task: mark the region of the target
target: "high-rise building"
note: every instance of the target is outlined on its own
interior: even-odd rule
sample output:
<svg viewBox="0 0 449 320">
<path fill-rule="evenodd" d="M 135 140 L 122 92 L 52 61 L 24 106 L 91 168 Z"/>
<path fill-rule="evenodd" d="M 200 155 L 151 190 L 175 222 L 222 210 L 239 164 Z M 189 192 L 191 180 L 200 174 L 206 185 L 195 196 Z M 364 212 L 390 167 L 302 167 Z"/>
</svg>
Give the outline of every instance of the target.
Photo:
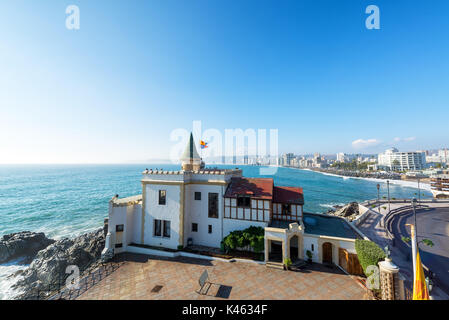
<svg viewBox="0 0 449 320">
<path fill-rule="evenodd" d="M 395 148 L 389 148 L 385 152 L 378 155 L 378 165 L 389 170 L 402 170 L 400 171 L 409 170 L 420 170 L 424 169 L 426 164 L 426 160 L 425 153 L 420 151 L 414 152 L 400 152 Z"/>
<path fill-rule="evenodd" d="M 344 163 L 344 161 L 345 163 L 347 158 L 345 154 L 346 153 L 337 153 L 336 161 Z"/>
</svg>

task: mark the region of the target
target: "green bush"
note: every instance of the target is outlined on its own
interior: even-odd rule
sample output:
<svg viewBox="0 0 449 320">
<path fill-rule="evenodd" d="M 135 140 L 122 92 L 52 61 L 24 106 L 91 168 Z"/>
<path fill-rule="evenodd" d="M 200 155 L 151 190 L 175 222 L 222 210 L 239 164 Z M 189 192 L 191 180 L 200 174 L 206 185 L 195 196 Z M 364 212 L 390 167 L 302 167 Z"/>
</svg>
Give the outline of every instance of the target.
<svg viewBox="0 0 449 320">
<path fill-rule="evenodd" d="M 378 262 L 383 260 L 386 256 L 385 252 L 375 243 L 371 241 L 367 240 L 356 239 L 355 243 L 355 247 L 358 258 L 361 265 L 366 276 L 370 275 L 366 273 L 366 269 L 369 265 L 373 265 L 377 266 Z"/>
<path fill-rule="evenodd" d="M 311 260 L 313 256 L 311 251 L 309 250 L 307 250 L 306 253 L 307 257 Z"/>
<path fill-rule="evenodd" d="M 256 252 L 260 252 L 264 250 L 264 228 L 252 226 L 244 230 L 240 230 L 234 231 L 224 238 L 223 242 L 226 249 L 230 249 L 234 250 L 238 247 L 242 248 L 248 246 L 249 246 Z"/>
</svg>

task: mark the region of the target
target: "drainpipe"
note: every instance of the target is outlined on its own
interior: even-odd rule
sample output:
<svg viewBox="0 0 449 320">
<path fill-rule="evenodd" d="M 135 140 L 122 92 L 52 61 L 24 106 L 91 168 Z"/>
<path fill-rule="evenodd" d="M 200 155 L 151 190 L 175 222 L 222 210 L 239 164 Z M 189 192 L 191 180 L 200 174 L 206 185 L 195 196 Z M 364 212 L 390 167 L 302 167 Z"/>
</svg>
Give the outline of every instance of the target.
<svg viewBox="0 0 449 320">
<path fill-rule="evenodd" d="M 223 202 L 221 220 L 221 240 L 222 242 L 224 238 L 223 236 L 224 232 L 223 229 L 224 213 L 225 209 L 224 192 L 224 186 L 222 186 L 222 197 L 221 197 Z"/>
</svg>

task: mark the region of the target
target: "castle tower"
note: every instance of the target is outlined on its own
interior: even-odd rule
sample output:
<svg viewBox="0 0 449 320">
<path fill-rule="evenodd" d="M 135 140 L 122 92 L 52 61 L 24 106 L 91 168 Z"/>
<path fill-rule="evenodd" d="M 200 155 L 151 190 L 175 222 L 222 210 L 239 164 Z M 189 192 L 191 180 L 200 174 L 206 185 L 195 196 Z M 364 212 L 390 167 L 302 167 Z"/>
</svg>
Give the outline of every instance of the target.
<svg viewBox="0 0 449 320">
<path fill-rule="evenodd" d="M 201 159 L 197 151 L 193 138 L 193 134 L 191 132 L 190 136 L 189 141 L 181 157 L 181 160 L 182 170 L 187 171 L 197 171 L 201 169 L 203 167 Z"/>
</svg>

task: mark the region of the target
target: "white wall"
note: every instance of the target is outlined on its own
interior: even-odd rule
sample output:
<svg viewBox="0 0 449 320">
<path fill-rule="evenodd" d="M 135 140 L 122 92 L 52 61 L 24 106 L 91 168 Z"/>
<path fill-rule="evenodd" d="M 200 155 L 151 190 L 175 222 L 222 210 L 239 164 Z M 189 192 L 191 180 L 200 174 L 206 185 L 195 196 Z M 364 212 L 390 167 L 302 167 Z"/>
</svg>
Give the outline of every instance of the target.
<svg viewBox="0 0 449 320">
<path fill-rule="evenodd" d="M 133 206 L 131 212 L 132 213 L 127 215 L 127 226 L 125 227 L 127 230 L 127 244 L 133 243 L 140 244 L 141 242 L 141 228 L 142 208 L 141 204 L 138 204 Z"/>
<path fill-rule="evenodd" d="M 308 259 L 307 253 L 306 253 L 308 250 L 312 252 L 312 261 L 316 262 L 320 262 L 319 260 L 319 256 L 318 256 L 320 248 L 318 246 L 318 242 L 316 237 L 310 237 L 305 235 L 303 236 L 304 244 L 304 259 Z M 312 250 L 312 243 L 314 247 L 314 248 L 313 252 Z"/>
<path fill-rule="evenodd" d="M 347 250 L 349 253 L 353 253 L 356 254 L 355 246 L 355 242 L 351 241 L 347 241 L 341 240 L 339 242 L 340 247 Z"/>
<path fill-rule="evenodd" d="M 225 190 L 225 186 L 218 185 L 188 184 L 185 188 L 185 194 L 184 245 L 187 245 L 187 239 L 192 238 L 194 244 L 215 247 L 220 247 L 220 243 L 222 239 L 222 227 L 221 223 L 223 214 L 223 194 Z M 218 218 L 209 218 L 208 213 L 209 193 L 218 193 Z M 192 223 L 198 223 L 198 232 L 192 232 Z M 201 200 L 195 200 L 194 196 L 195 192 L 201 192 Z M 208 234 L 208 226 L 212 225 L 212 233 Z"/>
<path fill-rule="evenodd" d="M 180 213 L 180 199 L 181 185 L 170 185 L 146 184 L 144 190 L 146 194 L 145 197 L 145 222 L 144 226 L 145 230 L 144 235 L 144 244 L 148 245 L 164 247 L 173 249 L 177 249 L 179 242 L 179 233 L 180 223 L 179 219 Z M 158 237 L 154 236 L 154 220 L 157 219 L 170 221 L 170 226 L 171 230 L 170 234 L 170 238 Z M 159 190 L 166 190 L 166 205 L 159 205 Z"/>
<path fill-rule="evenodd" d="M 108 225 L 108 231 L 111 233 L 112 247 L 116 253 L 126 251 L 127 245 L 133 242 L 140 243 L 140 238 L 141 212 L 141 204 L 134 204 L 136 205 L 120 206 L 110 206 L 109 218 Z M 116 233 L 116 226 L 123 224 L 124 226 L 124 230 L 122 233 L 122 248 L 115 248 L 115 244 L 119 242 L 118 237 Z"/>
</svg>

